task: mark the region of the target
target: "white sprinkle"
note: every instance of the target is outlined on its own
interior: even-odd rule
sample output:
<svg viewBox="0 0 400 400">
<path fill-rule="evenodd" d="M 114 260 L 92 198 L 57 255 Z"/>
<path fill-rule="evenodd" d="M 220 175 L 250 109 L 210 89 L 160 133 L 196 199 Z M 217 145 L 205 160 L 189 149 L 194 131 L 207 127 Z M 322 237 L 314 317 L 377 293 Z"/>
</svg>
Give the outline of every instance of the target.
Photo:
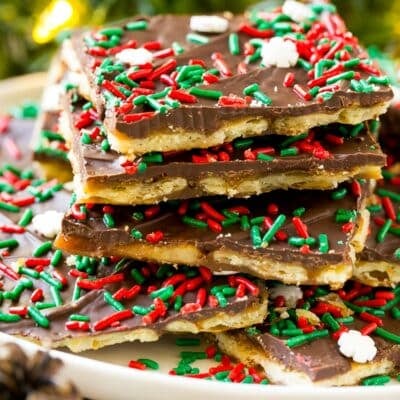
<svg viewBox="0 0 400 400">
<path fill-rule="evenodd" d="M 294 21 L 300 23 L 308 20 L 314 17 L 314 14 L 310 7 L 297 1 L 291 0 L 286 0 L 282 8 L 282 12 L 288 16 Z"/>
<path fill-rule="evenodd" d="M 352 359 L 358 363 L 365 363 L 374 359 L 376 355 L 377 351 L 374 340 L 369 336 L 360 334 L 361 332 L 354 330 L 350 330 L 347 332 L 343 332 L 338 340 L 338 344 L 340 352 L 345 356 Z"/>
<path fill-rule="evenodd" d="M 71 255 L 67 257 L 66 262 L 67 266 L 71 267 L 76 265 L 76 256 L 72 255 Z"/>
<path fill-rule="evenodd" d="M 276 66 L 282 68 L 286 68 L 290 67 L 295 66 L 298 60 L 299 56 L 297 51 L 296 46 L 293 42 L 289 40 L 285 40 L 281 37 L 273 37 L 268 41 L 264 42 L 261 53 L 262 57 L 262 64 L 268 67 L 271 66 Z"/>
<path fill-rule="evenodd" d="M 41 109 L 45 111 L 56 111 L 60 109 L 60 100 L 63 93 L 63 89 L 60 85 L 54 84 L 49 86 L 44 90 L 44 91 L 41 104 Z"/>
<path fill-rule="evenodd" d="M 283 285 L 279 284 L 269 290 L 269 296 L 272 300 L 280 296 L 284 296 L 286 306 L 292 308 L 296 306 L 298 300 L 303 297 L 303 293 L 301 288 L 297 286 L 291 285 Z"/>
<path fill-rule="evenodd" d="M 140 65 L 153 62 L 153 57 L 151 52 L 144 48 L 139 48 L 137 49 L 125 49 L 116 54 L 116 58 L 119 62 L 132 65 Z"/>
<path fill-rule="evenodd" d="M 229 26 L 229 21 L 223 17 L 202 15 L 203 16 L 192 16 L 190 20 L 190 29 L 193 31 L 205 33 L 222 33 L 227 31 Z"/>
<path fill-rule="evenodd" d="M 48 210 L 41 214 L 34 216 L 32 220 L 32 225 L 33 229 L 42 235 L 47 238 L 53 238 L 60 232 L 62 220 L 64 213 L 53 210 Z"/>
</svg>

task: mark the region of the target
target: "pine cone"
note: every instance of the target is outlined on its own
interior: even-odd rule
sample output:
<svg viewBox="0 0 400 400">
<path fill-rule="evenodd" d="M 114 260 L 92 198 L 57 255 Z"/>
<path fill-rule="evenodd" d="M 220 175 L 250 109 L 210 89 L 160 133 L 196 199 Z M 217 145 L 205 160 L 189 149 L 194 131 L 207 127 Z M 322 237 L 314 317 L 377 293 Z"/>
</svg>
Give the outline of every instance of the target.
<svg viewBox="0 0 400 400">
<path fill-rule="evenodd" d="M 73 385 L 69 383 L 64 384 L 59 384 L 56 380 L 56 374 L 62 365 L 61 360 L 52 358 L 45 352 L 37 352 L 31 359 L 26 355 L 18 345 L 9 343 L 0 347 L 0 386 L 1 400 L 80 400 L 82 399 Z"/>
</svg>

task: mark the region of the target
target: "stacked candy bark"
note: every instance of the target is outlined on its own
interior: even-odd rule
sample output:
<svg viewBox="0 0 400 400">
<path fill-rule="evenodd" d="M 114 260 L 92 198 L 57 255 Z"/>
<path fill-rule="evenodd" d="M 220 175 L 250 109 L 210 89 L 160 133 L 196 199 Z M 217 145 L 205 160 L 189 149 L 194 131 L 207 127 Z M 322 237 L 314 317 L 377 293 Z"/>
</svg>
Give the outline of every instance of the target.
<svg viewBox="0 0 400 400">
<path fill-rule="evenodd" d="M 115 25 L 74 33 L 64 44 L 56 68 L 64 71 L 51 80 L 64 92 L 56 112 L 61 113 L 56 134 L 44 134 L 50 148 L 68 147 L 74 178 L 74 192 L 70 203 L 64 190 L 54 181 L 38 183 L 23 170 L 14 169 L 15 183 L 4 200 L 4 241 L 11 252 L 4 254 L 5 299 L 20 302 L 16 309 L 5 301 L 1 330 L 42 342 L 49 339 L 54 346 L 67 346 L 76 351 L 133 340 L 154 341 L 165 332 L 216 333 L 215 339 L 222 349 L 246 363 L 260 365 L 271 382 L 291 384 L 301 382 L 329 385 L 351 385 L 370 375 L 392 373 L 399 365 L 399 301 L 398 275 L 389 264 L 398 257 L 395 202 L 399 200 L 397 172 L 387 171 L 373 193 L 386 159 L 376 139 L 377 119 L 388 108 L 392 95 L 388 80 L 370 60 L 330 3 L 285 2 L 282 8 L 241 15 L 135 17 Z M 19 196 L 26 196 L 26 189 L 34 197 L 29 212 L 11 207 Z M 42 239 L 58 230 L 54 223 L 65 210 L 61 230 L 53 244 Z M 382 257 L 384 265 L 376 272 L 376 261 Z M 28 217 L 32 212 L 38 214 L 32 225 Z M 21 179 L 29 180 L 19 189 Z"/>
</svg>

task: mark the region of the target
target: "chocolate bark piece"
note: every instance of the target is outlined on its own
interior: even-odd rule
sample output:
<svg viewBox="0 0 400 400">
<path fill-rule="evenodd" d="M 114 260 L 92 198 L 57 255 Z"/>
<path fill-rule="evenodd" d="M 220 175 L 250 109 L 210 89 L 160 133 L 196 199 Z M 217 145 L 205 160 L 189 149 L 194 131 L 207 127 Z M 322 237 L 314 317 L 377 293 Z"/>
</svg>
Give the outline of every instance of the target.
<svg viewBox="0 0 400 400">
<path fill-rule="evenodd" d="M 271 135 L 242 139 L 213 148 L 171 153 L 150 153 L 133 160 L 128 160 L 109 148 L 107 135 L 98 120 L 86 119 L 88 115 L 95 115 L 94 109 L 87 107 L 87 102 L 71 93 L 66 106 L 72 110 L 64 113 L 61 124 L 61 130 L 72 142 L 70 157 L 75 175 L 75 188 L 78 202 L 89 202 L 113 204 L 151 204 L 167 200 L 182 199 L 214 195 L 223 195 L 231 197 L 243 197 L 279 189 L 330 189 L 336 187 L 339 183 L 354 177 L 376 179 L 380 177 L 380 167 L 384 165 L 385 158 L 375 140 L 368 131 L 368 127 L 361 124 L 353 126 L 335 124 L 330 126 L 315 128 L 304 134 L 290 138 L 279 135 Z"/>
<path fill-rule="evenodd" d="M 152 151 L 185 150 L 198 147 L 207 148 L 241 137 L 262 135 L 266 132 L 287 135 L 296 135 L 315 126 L 338 122 L 355 124 L 376 117 L 385 111 L 393 94 L 386 79 L 378 76 L 381 72 L 370 64 L 365 52 L 332 8 L 316 9 L 309 5 L 311 19 L 298 24 L 278 9 L 269 13 L 233 18 L 225 32 L 200 36 L 202 44 L 195 45 L 191 41 L 195 32 L 190 31 L 190 16 L 175 16 L 137 17 L 119 24 L 94 31 L 78 32 L 64 46 L 64 60 L 72 70 L 78 70 L 84 77 L 81 90 L 96 106 L 101 114 L 105 110 L 105 126 L 109 132 L 111 147 L 124 154 L 141 154 Z M 138 55 L 132 48 L 140 49 L 144 61 L 125 59 L 128 52 Z M 323 37 L 327 42 L 321 54 L 317 45 Z M 278 41 L 279 51 L 267 48 L 272 37 L 271 46 Z M 145 64 L 138 72 L 132 66 L 135 62 Z M 143 30 L 130 30 L 130 26 L 141 23 Z M 232 42 L 238 43 L 238 51 L 233 47 Z M 335 57 L 344 54 L 343 61 Z"/>
<path fill-rule="evenodd" d="M 369 215 L 365 208 L 365 198 L 370 194 L 369 182 L 360 183 L 357 181 L 341 185 L 336 191 L 276 191 L 247 199 L 225 199 L 217 198 L 165 203 L 155 206 L 109 206 L 95 205 L 81 206 L 75 203 L 64 218 L 61 232 L 55 242 L 56 246 L 69 252 L 93 256 L 115 255 L 143 260 L 200 266 L 207 265 L 215 272 L 228 271 L 244 272 L 266 279 L 274 279 L 289 283 L 325 284 L 340 288 L 353 274 L 354 250 L 361 250 L 367 232 Z"/>
<path fill-rule="evenodd" d="M 263 324 L 238 332 L 229 332 L 216 335 L 216 340 L 222 350 L 248 364 L 256 364 L 263 368 L 267 376 L 272 382 L 290 385 L 307 384 L 330 386 L 358 385 L 365 378 L 375 375 L 394 374 L 400 365 L 400 320 L 395 317 L 400 295 L 400 286 L 390 289 L 374 288 L 349 281 L 343 289 L 336 292 L 329 291 L 324 287 L 300 287 L 289 286 L 269 287 L 271 297 L 268 316 Z M 337 341 L 343 331 L 358 331 L 367 333 L 366 328 L 375 314 L 379 315 L 379 327 L 368 334 L 372 339 L 377 351 L 373 359 L 365 363 L 356 362 L 350 357 L 343 355 Z M 360 341 L 353 343 L 353 354 L 361 354 L 366 350 Z M 388 300 L 377 300 L 383 291 L 388 296 Z M 372 304 L 381 302 L 381 307 Z"/>
<path fill-rule="evenodd" d="M 55 264 L 55 253 L 50 251 L 38 256 L 35 251 L 45 243 L 30 231 L 17 234 L 0 233 L 0 242 L 15 238 L 20 245 L 4 255 L 0 265 L 3 278 L 2 296 L 3 300 L 0 310 L 0 331 L 54 347 L 67 347 L 74 351 L 81 351 L 133 340 L 154 341 L 167 332 L 197 333 L 202 332 L 215 332 L 242 327 L 261 322 L 265 316 L 267 304 L 265 287 L 242 275 L 213 277 L 208 269 L 197 270 L 186 267 L 175 268 L 171 266 L 140 263 L 135 263 L 130 260 L 106 259 L 98 260 L 87 257 L 62 255 L 61 260 Z M 236 295 L 238 286 L 243 280 L 248 286 L 244 293 Z M 0 213 L 0 224 L 10 225 L 12 221 Z"/>
<path fill-rule="evenodd" d="M 368 208 L 371 214 L 370 230 L 363 251 L 357 255 L 357 262 L 355 272 L 355 278 L 364 283 L 375 286 L 392 286 L 400 283 L 400 227 L 398 217 L 398 212 L 400 200 L 400 174 L 392 172 L 388 170 L 384 170 L 384 179 L 377 182 L 374 201 Z"/>
</svg>

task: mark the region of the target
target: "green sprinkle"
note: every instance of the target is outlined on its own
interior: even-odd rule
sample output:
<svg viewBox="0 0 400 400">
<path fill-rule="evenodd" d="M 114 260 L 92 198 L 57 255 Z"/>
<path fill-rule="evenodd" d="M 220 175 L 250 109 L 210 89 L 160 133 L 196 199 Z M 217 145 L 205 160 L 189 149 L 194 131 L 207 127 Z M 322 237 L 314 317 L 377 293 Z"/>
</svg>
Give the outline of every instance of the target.
<svg viewBox="0 0 400 400">
<path fill-rule="evenodd" d="M 135 212 L 132 214 L 132 218 L 136 221 L 143 221 L 144 219 L 144 214 L 141 212 Z"/>
<path fill-rule="evenodd" d="M 393 342 L 397 344 L 400 344 L 400 336 L 388 331 L 387 330 L 380 327 L 376 328 L 375 333 L 385 339 Z"/>
<path fill-rule="evenodd" d="M 75 302 L 81 297 L 81 290 L 79 286 L 78 285 L 79 280 L 78 279 L 75 283 L 75 284 L 72 295 L 72 301 Z"/>
<path fill-rule="evenodd" d="M 301 58 L 299 58 L 297 62 L 297 65 L 302 68 L 308 71 L 312 69 L 312 64 Z"/>
<path fill-rule="evenodd" d="M 334 317 L 329 313 L 324 313 L 321 318 L 322 320 L 331 330 L 336 331 L 340 328 L 340 325 Z"/>
<path fill-rule="evenodd" d="M 295 147 L 288 147 L 290 148 L 282 149 L 280 152 L 280 156 L 284 157 L 293 156 L 299 155 L 298 154 L 298 149 Z"/>
<path fill-rule="evenodd" d="M 328 237 L 326 234 L 322 233 L 318 235 L 319 246 L 319 250 L 320 252 L 325 254 L 326 253 L 329 251 L 329 244 Z"/>
<path fill-rule="evenodd" d="M 394 319 L 399 320 L 400 320 L 400 309 L 397 307 L 393 307 L 391 310 L 391 314 Z"/>
<path fill-rule="evenodd" d="M 203 45 L 208 43 L 209 41 L 208 37 L 203 35 L 201 35 L 194 33 L 190 33 L 186 35 L 186 40 L 191 43 L 196 44 Z"/>
<path fill-rule="evenodd" d="M 254 92 L 259 91 L 259 85 L 256 83 L 255 83 L 248 86 L 243 89 L 243 94 L 247 96 L 248 95 L 252 95 Z"/>
<path fill-rule="evenodd" d="M 390 376 L 386 375 L 375 375 L 377 376 L 373 376 L 366 378 L 365 378 L 361 381 L 361 385 L 366 386 L 379 386 L 383 385 L 387 383 L 391 380 Z"/>
<path fill-rule="evenodd" d="M 322 330 L 317 330 L 308 334 L 304 334 L 290 338 L 286 340 L 286 345 L 290 348 L 305 344 L 306 343 L 316 339 L 329 336 L 329 331 L 326 329 Z"/>
<path fill-rule="evenodd" d="M 207 228 L 207 226 L 208 226 L 206 222 L 187 216 L 183 216 L 182 218 L 182 222 L 187 225 L 198 228 Z"/>
<path fill-rule="evenodd" d="M 240 50 L 239 37 L 237 33 L 231 33 L 229 36 L 228 42 L 229 46 L 229 50 L 232 55 L 238 55 L 240 54 Z"/>
<path fill-rule="evenodd" d="M 355 219 L 356 215 L 356 211 L 354 210 L 352 210 L 344 209 L 341 208 L 337 210 L 335 216 L 335 221 L 339 223 L 344 223 L 349 222 Z"/>
<path fill-rule="evenodd" d="M 253 97 L 258 101 L 266 105 L 271 105 L 272 103 L 272 99 L 263 92 L 258 90 L 252 93 Z"/>
<path fill-rule="evenodd" d="M 279 229 L 282 227 L 286 220 L 286 216 L 284 214 L 280 214 L 275 220 L 269 229 L 265 234 L 262 240 L 261 246 L 264 247 L 268 246 L 270 241 L 271 241 Z"/>
<path fill-rule="evenodd" d="M 16 213 L 20 211 L 20 207 L 17 206 L 12 204 L 7 203 L 0 201 L 0 209 L 5 211 L 10 212 Z"/>
<path fill-rule="evenodd" d="M 349 133 L 350 137 L 354 137 L 358 136 L 358 134 L 364 129 L 364 125 L 365 124 L 361 123 L 352 127 L 352 128 Z"/>
<path fill-rule="evenodd" d="M 274 157 L 270 155 L 262 153 L 258 153 L 257 156 L 257 160 L 264 161 L 273 161 L 274 159 Z"/>
<path fill-rule="evenodd" d="M 134 228 L 131 231 L 131 237 L 137 240 L 139 240 L 143 238 L 143 235 L 138 229 Z"/>
<path fill-rule="evenodd" d="M 121 303 L 113 298 L 112 294 L 110 292 L 106 291 L 104 293 L 104 301 L 117 311 L 121 311 L 125 310 L 125 306 Z"/>
<path fill-rule="evenodd" d="M 39 279 L 40 277 L 40 276 L 39 272 L 34 269 L 22 267 L 19 267 L 18 272 L 18 273 L 23 274 L 30 277 L 35 279 Z"/>
<path fill-rule="evenodd" d="M 337 318 L 336 321 L 339 323 L 346 324 L 350 324 L 354 322 L 354 317 L 350 316 L 346 316 L 348 317 Z"/>
<path fill-rule="evenodd" d="M 12 238 L 8 239 L 7 239 L 0 241 L 0 249 L 9 248 L 13 248 L 18 247 L 19 243 L 16 239 Z"/>
<path fill-rule="evenodd" d="M 303 215 L 305 213 L 306 209 L 304 207 L 300 207 L 296 209 L 292 212 L 293 216 L 297 216 L 299 217 Z"/>
<path fill-rule="evenodd" d="M 174 287 L 173 285 L 169 285 L 165 287 L 163 287 L 150 293 L 150 298 L 155 299 L 155 298 L 159 298 L 164 301 L 168 301 L 172 296 L 174 292 Z"/>
<path fill-rule="evenodd" d="M 41 273 L 40 271 L 40 278 L 47 283 L 52 286 L 60 290 L 63 288 L 63 283 L 58 280 L 54 278 L 46 271 L 42 271 Z"/>
<path fill-rule="evenodd" d="M 0 322 L 8 323 L 19 322 L 21 319 L 20 315 L 8 314 L 0 312 Z"/>
<path fill-rule="evenodd" d="M 103 139 L 101 143 L 101 150 L 105 152 L 108 152 L 110 149 L 110 145 L 108 139 Z"/>
<path fill-rule="evenodd" d="M 220 307 L 225 308 L 228 304 L 228 302 L 225 296 L 222 292 L 223 291 L 220 291 L 216 293 L 215 296 L 218 301 Z"/>
<path fill-rule="evenodd" d="M 246 215 L 242 215 L 240 221 L 241 230 L 248 230 L 250 229 L 250 225 L 248 216 Z"/>
<path fill-rule="evenodd" d="M 138 269 L 135 268 L 131 270 L 130 273 L 133 279 L 140 285 L 144 283 L 145 282 L 145 278 Z"/>
<path fill-rule="evenodd" d="M 394 256 L 396 259 L 400 259 L 400 248 L 397 248 L 394 252 Z"/>
<path fill-rule="evenodd" d="M 240 150 L 249 148 L 254 142 L 254 140 L 250 138 L 247 138 L 243 139 L 238 139 L 234 140 L 233 145 L 234 148 Z"/>
<path fill-rule="evenodd" d="M 138 21 L 134 21 L 130 22 L 125 25 L 125 29 L 129 31 L 146 30 L 148 29 L 148 22 L 145 20 L 142 20 Z"/>
<path fill-rule="evenodd" d="M 116 35 L 117 35 L 121 36 L 123 33 L 123 29 L 119 27 L 108 27 L 110 28 L 105 28 L 99 31 L 100 34 L 105 36 L 110 37 Z"/>
<path fill-rule="evenodd" d="M 179 312 L 183 304 L 183 297 L 180 295 L 178 295 L 175 300 L 174 305 L 174 310 L 178 312 Z"/>
<path fill-rule="evenodd" d="M 78 314 L 71 314 L 69 318 L 69 320 L 74 321 L 84 322 L 88 322 L 90 321 L 90 317 L 86 315 Z"/>
<path fill-rule="evenodd" d="M 332 192 L 331 197 L 334 200 L 340 200 L 344 198 L 347 194 L 348 192 L 347 188 L 343 187 L 344 188 L 340 188 Z"/>
<path fill-rule="evenodd" d="M 104 225 L 108 228 L 113 228 L 115 227 L 115 223 L 114 219 L 112 215 L 108 213 L 105 213 L 103 216 L 103 221 Z"/>
<path fill-rule="evenodd" d="M 176 56 L 177 55 L 182 54 L 184 52 L 184 48 L 177 42 L 176 41 L 172 43 L 172 48 Z"/>
<path fill-rule="evenodd" d="M 55 267 L 59 264 L 62 258 L 62 254 L 61 250 L 57 249 L 54 253 L 51 259 L 51 265 Z"/>
<path fill-rule="evenodd" d="M 40 327 L 47 328 L 50 326 L 50 322 L 47 318 L 47 317 L 42 314 L 39 310 L 39 309 L 33 306 L 29 306 L 28 309 L 28 314 Z"/>
<path fill-rule="evenodd" d="M 224 94 L 220 91 L 216 90 L 205 89 L 201 89 L 197 87 L 194 87 L 189 90 L 189 93 L 195 96 L 214 99 L 217 100 Z"/>
<path fill-rule="evenodd" d="M 60 306 L 63 304 L 63 301 L 59 290 L 53 286 L 51 286 L 50 289 L 51 295 L 53 299 L 55 306 L 59 307 Z"/>
<path fill-rule="evenodd" d="M 385 240 L 386 236 L 390 229 L 392 224 L 392 220 L 391 219 L 387 219 L 381 228 L 378 232 L 376 236 L 376 241 L 379 243 L 383 242 Z"/>
<path fill-rule="evenodd" d="M 145 365 L 149 368 L 153 370 L 158 370 L 159 368 L 159 364 L 155 361 L 150 359 L 144 358 L 140 358 L 142 359 L 138 359 L 137 361 Z"/>
<path fill-rule="evenodd" d="M 143 156 L 143 161 L 147 163 L 162 163 L 163 161 L 163 157 L 162 153 L 148 153 Z"/>
<path fill-rule="evenodd" d="M 305 243 L 305 239 L 300 237 L 290 237 L 288 240 L 288 244 L 292 245 L 293 246 L 300 247 L 304 245 Z"/>
<path fill-rule="evenodd" d="M 308 133 L 304 133 L 299 135 L 289 137 L 281 142 L 279 145 L 280 148 L 285 148 L 292 144 L 296 142 L 304 139 L 308 137 Z"/>
<path fill-rule="evenodd" d="M 261 246 L 262 242 L 260 227 L 257 225 L 253 225 L 250 230 L 250 236 L 252 241 L 253 247 L 257 248 Z"/>
<path fill-rule="evenodd" d="M 390 81 L 388 77 L 386 76 L 376 77 L 378 76 L 371 76 L 367 79 L 367 83 L 370 84 L 388 85 L 390 84 Z"/>
<path fill-rule="evenodd" d="M 145 307 L 136 305 L 132 307 L 132 312 L 133 310 L 134 314 L 141 315 L 146 315 L 153 309 L 150 307 Z"/>
<path fill-rule="evenodd" d="M 177 338 L 175 342 L 176 345 L 179 346 L 199 346 L 200 344 L 200 339 L 198 338 Z"/>
<path fill-rule="evenodd" d="M 87 132 L 84 132 L 81 137 L 81 143 L 85 144 L 86 145 L 90 144 L 92 143 L 92 139 L 91 138 Z"/>
<path fill-rule="evenodd" d="M 383 210 L 383 207 L 379 204 L 373 204 L 368 206 L 367 205 L 367 210 L 368 209 L 370 213 L 377 213 Z"/>
<path fill-rule="evenodd" d="M 35 249 L 33 252 L 33 256 L 36 257 L 40 257 L 49 252 L 52 248 L 52 243 L 51 241 L 47 241 L 35 248 Z"/>
</svg>

